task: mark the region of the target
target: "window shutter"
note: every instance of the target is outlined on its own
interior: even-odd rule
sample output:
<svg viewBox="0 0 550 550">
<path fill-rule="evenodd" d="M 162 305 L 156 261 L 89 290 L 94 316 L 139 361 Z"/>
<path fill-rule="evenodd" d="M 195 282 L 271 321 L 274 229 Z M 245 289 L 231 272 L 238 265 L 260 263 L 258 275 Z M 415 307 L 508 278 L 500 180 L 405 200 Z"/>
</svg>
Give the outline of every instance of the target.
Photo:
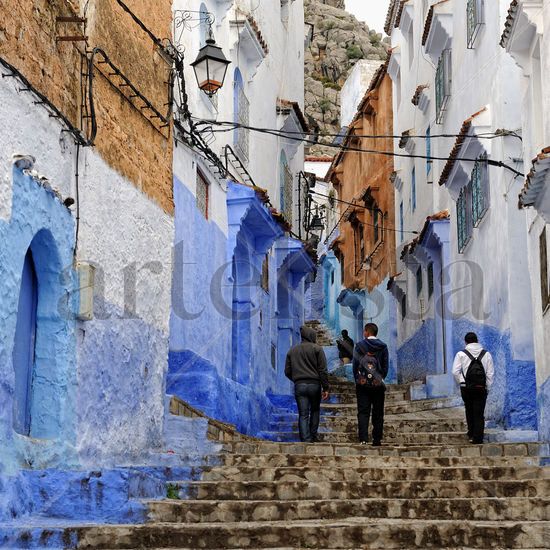
<svg viewBox="0 0 550 550">
<path fill-rule="evenodd" d="M 550 289 L 548 267 L 548 254 L 547 233 L 547 229 L 545 226 L 540 236 L 539 253 L 540 251 L 540 265 L 541 287 L 542 307 L 545 312 L 550 304 Z"/>
</svg>

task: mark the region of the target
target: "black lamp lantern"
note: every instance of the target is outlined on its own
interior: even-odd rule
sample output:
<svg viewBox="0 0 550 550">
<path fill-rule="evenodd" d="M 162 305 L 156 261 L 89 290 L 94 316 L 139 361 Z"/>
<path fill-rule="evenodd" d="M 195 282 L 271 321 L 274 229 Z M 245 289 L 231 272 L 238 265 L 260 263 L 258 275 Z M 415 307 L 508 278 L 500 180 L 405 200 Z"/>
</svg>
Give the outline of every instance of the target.
<svg viewBox="0 0 550 550">
<path fill-rule="evenodd" d="M 309 227 L 309 232 L 319 237 L 322 233 L 325 227 L 322 218 L 319 214 L 317 209 L 311 220 Z"/>
<path fill-rule="evenodd" d="M 197 58 L 191 65 L 194 70 L 199 88 L 203 91 L 210 97 L 216 94 L 218 90 L 222 87 L 225 79 L 227 68 L 231 62 L 226 59 L 221 48 L 216 45 L 211 29 L 210 28 L 209 36 L 204 47 L 200 49 Z"/>
</svg>

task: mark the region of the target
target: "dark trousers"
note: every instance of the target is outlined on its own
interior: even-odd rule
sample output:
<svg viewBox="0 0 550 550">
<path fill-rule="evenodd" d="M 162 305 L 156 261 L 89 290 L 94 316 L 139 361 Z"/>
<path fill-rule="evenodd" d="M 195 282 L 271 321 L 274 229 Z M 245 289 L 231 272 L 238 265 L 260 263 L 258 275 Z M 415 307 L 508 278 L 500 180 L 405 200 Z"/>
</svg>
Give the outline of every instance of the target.
<svg viewBox="0 0 550 550">
<path fill-rule="evenodd" d="M 483 443 L 485 420 L 484 414 L 487 398 L 487 390 L 472 390 L 461 387 L 461 395 L 465 406 L 466 418 L 468 430 L 468 436 L 472 439 L 474 443 Z"/>
<path fill-rule="evenodd" d="M 295 384 L 295 398 L 297 403 L 299 415 L 299 428 L 300 440 L 306 442 L 311 442 L 316 439 L 319 425 L 320 417 L 321 387 L 321 383 L 298 383 Z"/>
<path fill-rule="evenodd" d="M 369 421 L 372 413 L 372 423 L 373 427 L 372 434 L 372 438 L 373 442 L 381 442 L 383 435 L 384 412 L 385 392 L 385 388 L 371 388 L 359 385 L 356 385 L 356 393 L 357 397 L 359 441 L 364 442 L 368 441 Z"/>
</svg>

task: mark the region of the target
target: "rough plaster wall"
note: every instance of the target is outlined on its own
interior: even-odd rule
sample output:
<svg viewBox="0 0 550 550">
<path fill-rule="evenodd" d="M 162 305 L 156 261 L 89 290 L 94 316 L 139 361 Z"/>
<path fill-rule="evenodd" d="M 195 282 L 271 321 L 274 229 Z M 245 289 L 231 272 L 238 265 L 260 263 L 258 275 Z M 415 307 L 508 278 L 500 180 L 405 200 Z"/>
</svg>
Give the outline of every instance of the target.
<svg viewBox="0 0 550 550">
<path fill-rule="evenodd" d="M 159 445 L 163 413 L 163 377 L 167 366 L 171 276 L 171 250 L 173 239 L 173 220 L 145 195 L 112 169 L 92 150 L 81 151 L 80 176 L 81 222 L 78 260 L 95 262 L 99 268 L 96 289 L 96 317 L 93 321 L 81 324 L 78 332 L 79 446 L 83 462 L 97 465 L 111 456 L 135 456 L 151 445 Z M 11 193 L 10 176 L 10 160 L 13 153 L 26 153 L 36 156 L 36 170 L 45 174 L 64 196 L 74 196 L 74 146 L 59 141 L 61 130 L 29 96 L 15 92 L 17 83 L 4 78 L 0 83 L 0 103 L 6 106 L 0 126 L 0 178 L 5 193 Z M 127 307 L 133 303 L 132 289 L 133 265 L 135 265 L 135 299 L 137 318 L 124 318 L 124 269 L 127 275 Z"/>
<path fill-rule="evenodd" d="M 81 427 L 79 445 L 84 462 L 94 463 L 120 456 L 139 457 L 145 449 L 161 445 L 163 413 L 164 379 L 167 367 L 172 261 L 173 219 L 134 186 L 107 166 L 95 153 L 87 151 L 83 156 L 79 258 L 97 264 L 96 278 L 95 319 L 81 325 L 79 332 L 79 387 Z"/>
<path fill-rule="evenodd" d="M 81 15 L 76 2 L 68 3 L 61 0 L 38 0 L 38 2 L 7 0 L 6 11 L 9 15 L 0 24 L 0 54 L 24 74 L 37 89 L 46 95 L 68 118 L 75 126 L 80 127 L 80 88 L 81 54 L 77 49 L 78 43 L 56 42 L 57 35 L 78 34 L 77 26 L 56 23 L 56 16 Z M 142 189 L 168 212 L 172 211 L 171 157 L 172 141 L 153 128 L 139 106 L 132 107 L 99 72 L 100 65 L 96 65 L 94 96 L 98 128 L 96 148 L 108 163 Z M 151 40 L 113 0 L 90 1 L 87 14 L 88 48 L 100 46 L 161 113 L 166 113 L 167 94 L 167 66 L 156 52 Z M 171 27 L 171 8 L 169 0 L 157 1 L 141 0 L 131 5 L 138 15 L 161 38 L 169 36 Z"/>
</svg>

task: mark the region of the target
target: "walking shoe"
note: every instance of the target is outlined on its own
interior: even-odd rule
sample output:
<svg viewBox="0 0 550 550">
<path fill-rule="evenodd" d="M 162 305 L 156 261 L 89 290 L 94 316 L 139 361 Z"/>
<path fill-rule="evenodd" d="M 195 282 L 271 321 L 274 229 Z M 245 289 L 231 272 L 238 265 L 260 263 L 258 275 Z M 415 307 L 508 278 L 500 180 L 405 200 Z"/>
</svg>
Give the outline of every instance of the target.
<svg viewBox="0 0 550 550">
<path fill-rule="evenodd" d="M 366 445 L 369 443 L 366 441 L 360 441 L 360 445 Z"/>
<path fill-rule="evenodd" d="M 373 447 L 377 447 L 382 445 L 381 441 L 373 441 L 372 445 Z"/>
</svg>

